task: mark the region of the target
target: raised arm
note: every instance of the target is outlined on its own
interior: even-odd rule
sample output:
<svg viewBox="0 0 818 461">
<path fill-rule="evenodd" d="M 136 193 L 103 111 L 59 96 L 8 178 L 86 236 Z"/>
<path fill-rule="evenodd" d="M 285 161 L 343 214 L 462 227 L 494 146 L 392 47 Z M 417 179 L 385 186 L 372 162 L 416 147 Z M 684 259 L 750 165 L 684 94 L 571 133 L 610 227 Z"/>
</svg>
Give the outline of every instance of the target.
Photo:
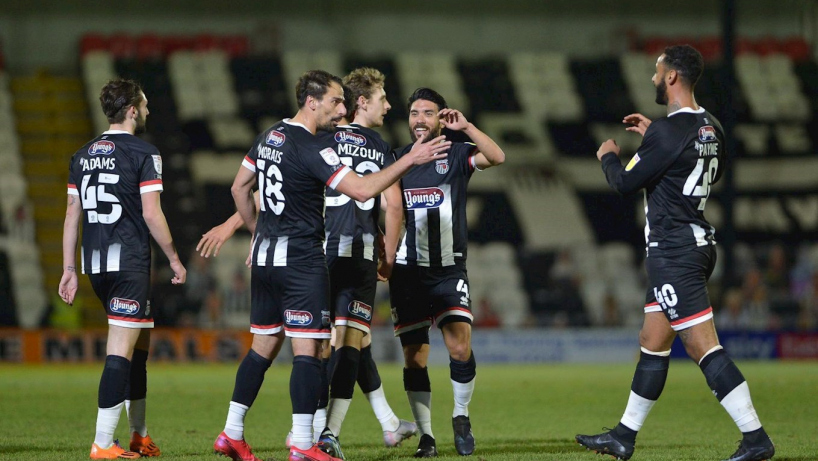
<svg viewBox="0 0 818 461">
<path fill-rule="evenodd" d="M 481 170 L 504 163 L 505 159 L 505 155 L 503 151 L 490 137 L 480 130 L 473 124 L 469 122 L 461 112 L 454 109 L 448 108 L 440 111 L 439 115 L 441 123 L 444 127 L 456 131 L 461 131 L 467 135 L 477 147 L 477 152 L 474 157 L 476 167 Z"/>
<path fill-rule="evenodd" d="M 445 136 L 440 136 L 426 143 L 422 143 L 422 138 L 417 140 L 409 153 L 405 154 L 393 164 L 381 171 L 369 174 L 362 177 L 355 174 L 348 174 L 343 177 L 335 189 L 355 200 L 363 202 L 379 194 L 407 173 L 413 166 L 423 164 L 435 160 L 446 158 L 445 152 L 451 147 L 451 141 L 445 141 Z"/>
<path fill-rule="evenodd" d="M 237 212 L 232 215 L 223 223 L 214 227 L 204 234 L 197 245 L 196 250 L 203 257 L 208 258 L 212 252 L 214 257 L 218 256 L 221 247 L 226 241 L 230 239 L 237 230 L 244 226 L 244 221 L 240 214 Z M 257 212 L 259 208 L 259 192 L 255 190 L 254 197 Z"/>
</svg>

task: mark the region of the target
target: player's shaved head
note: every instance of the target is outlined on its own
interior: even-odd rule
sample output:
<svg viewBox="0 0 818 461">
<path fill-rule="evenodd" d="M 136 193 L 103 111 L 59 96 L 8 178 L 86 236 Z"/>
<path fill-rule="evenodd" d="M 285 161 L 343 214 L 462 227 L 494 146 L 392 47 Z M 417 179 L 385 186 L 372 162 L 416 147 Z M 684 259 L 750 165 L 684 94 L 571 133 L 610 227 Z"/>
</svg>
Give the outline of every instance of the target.
<svg viewBox="0 0 818 461">
<path fill-rule="evenodd" d="M 129 107 L 134 106 L 138 108 L 144 97 L 144 93 L 140 85 L 136 81 L 125 79 L 110 80 L 102 89 L 99 98 L 103 112 L 106 116 L 109 123 L 115 124 L 122 123 L 125 119 L 125 115 Z"/>
<path fill-rule="evenodd" d="M 342 79 L 322 70 L 312 70 L 304 73 L 299 79 L 296 86 L 296 91 L 297 103 L 299 108 L 303 107 L 308 97 L 312 97 L 317 100 L 322 100 L 328 89 L 331 85 L 334 82 L 343 87 Z"/>
</svg>

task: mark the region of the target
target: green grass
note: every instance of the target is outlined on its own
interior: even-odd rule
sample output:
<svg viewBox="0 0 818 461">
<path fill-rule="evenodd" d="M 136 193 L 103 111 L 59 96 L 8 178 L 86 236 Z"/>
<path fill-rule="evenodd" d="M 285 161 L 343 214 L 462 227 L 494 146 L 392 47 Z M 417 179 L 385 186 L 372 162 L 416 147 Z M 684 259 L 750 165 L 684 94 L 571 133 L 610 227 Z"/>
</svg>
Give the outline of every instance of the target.
<svg viewBox="0 0 818 461">
<path fill-rule="evenodd" d="M 618 422 L 628 395 L 633 365 L 580 365 L 478 366 L 477 388 L 470 409 L 477 446 L 474 458 L 490 460 L 601 460 L 574 444 L 575 433 L 595 433 Z M 86 460 L 94 434 L 97 388 L 102 364 L 49 366 L 0 365 L 0 460 Z M 163 460 L 221 459 L 212 454 L 212 442 L 223 427 L 237 365 L 185 365 L 149 364 L 148 424 L 152 436 L 163 451 Z M 733 452 L 740 434 L 707 387 L 697 367 L 689 362 L 673 362 L 665 391 L 640 434 L 634 460 L 721 460 Z M 815 437 L 818 419 L 818 362 L 775 363 L 745 362 L 739 364 L 750 385 L 756 409 L 777 447 L 776 461 L 818 460 L 818 441 Z M 290 425 L 289 366 L 274 366 L 267 372 L 265 384 L 246 420 L 246 438 L 263 459 L 287 460 L 287 450 L 282 446 Z M 383 448 L 380 429 L 365 399 L 357 390 L 341 438 L 347 459 L 378 461 L 410 458 L 417 443 L 415 438 L 396 449 Z M 446 366 L 430 369 L 434 393 L 433 424 L 441 458 L 459 458 L 453 448 L 451 428 L 452 393 Z M 385 364 L 380 370 L 391 406 L 401 418 L 412 419 L 402 387 L 400 367 Z M 124 411 L 116 436 L 128 441 L 128 431 Z"/>
</svg>

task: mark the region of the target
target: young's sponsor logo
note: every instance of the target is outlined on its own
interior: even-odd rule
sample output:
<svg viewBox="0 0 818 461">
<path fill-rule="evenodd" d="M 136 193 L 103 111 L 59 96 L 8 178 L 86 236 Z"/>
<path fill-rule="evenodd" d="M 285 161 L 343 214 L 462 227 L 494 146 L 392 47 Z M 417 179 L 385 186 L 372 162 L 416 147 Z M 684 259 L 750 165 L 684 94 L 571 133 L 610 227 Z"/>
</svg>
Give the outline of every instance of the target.
<svg viewBox="0 0 818 461">
<path fill-rule="evenodd" d="M 714 127 L 710 125 L 706 125 L 699 128 L 698 137 L 701 142 L 712 142 L 717 140 L 716 131 Z"/>
<path fill-rule="evenodd" d="M 442 204 L 445 198 L 444 192 L 440 188 L 434 187 L 428 188 L 408 189 L 404 191 L 404 198 L 406 203 L 407 209 L 416 209 L 437 208 Z"/>
<path fill-rule="evenodd" d="M 113 298 L 110 302 L 110 312 L 123 315 L 135 315 L 139 310 L 140 306 L 138 302 L 134 300 L 119 298 Z"/>
<path fill-rule="evenodd" d="M 271 145 L 275 147 L 280 147 L 284 144 L 286 140 L 286 135 L 278 131 L 270 131 L 267 136 L 266 143 Z"/>
<path fill-rule="evenodd" d="M 285 323 L 289 325 L 293 325 L 298 326 L 308 325 L 312 322 L 313 318 L 312 314 L 306 311 L 286 310 L 285 313 Z"/>
<path fill-rule="evenodd" d="M 363 135 L 356 133 L 345 131 L 337 131 L 334 136 L 335 141 L 339 143 L 352 144 L 356 146 L 362 146 L 366 145 L 366 139 Z"/>
<path fill-rule="evenodd" d="M 92 156 L 99 155 L 109 155 L 115 151 L 115 144 L 111 141 L 103 140 L 95 142 L 90 146 L 88 150 L 88 154 Z"/>
<path fill-rule="evenodd" d="M 348 307 L 350 314 L 354 316 L 359 317 L 367 321 L 370 321 L 372 317 L 372 307 L 360 301 L 352 301 Z"/>
</svg>

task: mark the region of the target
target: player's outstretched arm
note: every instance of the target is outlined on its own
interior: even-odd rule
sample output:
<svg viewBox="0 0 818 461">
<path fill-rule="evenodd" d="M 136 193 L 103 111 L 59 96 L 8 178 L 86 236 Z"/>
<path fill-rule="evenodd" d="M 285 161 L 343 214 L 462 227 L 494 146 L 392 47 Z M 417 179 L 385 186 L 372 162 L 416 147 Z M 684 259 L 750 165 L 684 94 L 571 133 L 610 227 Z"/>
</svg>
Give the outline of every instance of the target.
<svg viewBox="0 0 818 461">
<path fill-rule="evenodd" d="M 400 187 L 396 181 L 383 192 L 383 201 L 386 205 L 385 220 L 385 232 L 383 246 L 383 258 L 378 268 L 378 281 L 386 281 L 390 278 L 395 261 L 397 247 L 403 225 L 403 207 Z"/>
<path fill-rule="evenodd" d="M 183 284 L 186 280 L 186 270 L 180 259 L 173 243 L 172 237 L 164 214 L 161 207 L 160 196 L 160 191 L 152 191 L 141 194 L 141 198 L 143 209 L 143 216 L 153 238 L 160 247 L 170 262 L 170 266 L 174 273 L 174 278 L 170 281 L 174 284 Z"/>
<path fill-rule="evenodd" d="M 410 151 L 388 167 L 380 171 L 360 177 L 356 174 L 346 174 L 335 189 L 357 201 L 363 202 L 379 194 L 403 176 L 414 166 L 445 158 L 448 156 L 444 153 L 451 147 L 451 142 L 445 140 L 445 136 L 440 136 L 426 143 L 422 142 L 423 137 L 417 140 Z"/>
<path fill-rule="evenodd" d="M 479 151 L 475 155 L 475 165 L 481 170 L 504 163 L 505 159 L 505 154 L 501 148 L 487 135 L 467 120 L 465 116 L 458 110 L 447 108 L 439 112 L 440 121 L 443 126 L 454 131 L 462 131 L 472 140 Z"/>
<path fill-rule="evenodd" d="M 244 221 L 237 211 L 223 223 L 214 227 L 204 234 L 197 245 L 196 250 L 203 257 L 208 258 L 212 252 L 214 257 L 218 256 L 221 246 L 234 235 L 234 233 L 244 225 Z M 257 190 L 254 194 L 257 211 L 259 207 L 259 194 Z"/>
<path fill-rule="evenodd" d="M 78 287 L 78 279 L 76 271 L 76 247 L 78 239 L 79 225 L 82 214 L 82 209 L 80 200 L 78 196 L 69 194 L 67 204 L 66 215 L 64 223 L 63 244 L 63 274 L 59 286 L 58 292 L 63 301 L 72 306 Z"/>
<path fill-rule="evenodd" d="M 627 115 L 623 119 L 623 123 L 632 126 L 625 127 L 627 131 L 635 132 L 643 136 L 648 128 L 652 122 L 650 119 L 639 113 L 636 113 Z"/>
</svg>

